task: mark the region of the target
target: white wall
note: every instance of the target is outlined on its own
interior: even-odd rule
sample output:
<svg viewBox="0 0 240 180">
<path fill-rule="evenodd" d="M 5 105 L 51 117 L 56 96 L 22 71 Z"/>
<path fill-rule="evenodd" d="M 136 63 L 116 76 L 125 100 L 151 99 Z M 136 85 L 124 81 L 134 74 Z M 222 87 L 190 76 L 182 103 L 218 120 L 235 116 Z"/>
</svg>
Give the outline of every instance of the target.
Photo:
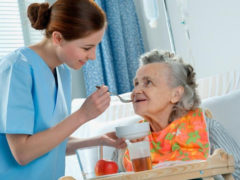
<svg viewBox="0 0 240 180">
<path fill-rule="evenodd" d="M 240 54 L 238 53 L 240 37 L 239 33 L 240 31 L 240 0 L 195 0 L 193 1 L 188 1 L 189 23 L 189 27 L 191 38 L 191 46 L 193 55 L 195 62 L 195 67 L 200 77 L 202 77 L 217 73 L 222 71 L 223 72 L 229 71 L 236 68 L 240 66 Z M 170 7 L 176 6 L 176 0 L 168 1 Z M 173 21 L 173 28 L 177 28 L 179 25 L 179 21 Z M 176 43 L 178 43 L 177 49 L 185 49 L 179 44 L 182 43 L 176 40 Z M 175 36 L 181 36 L 180 31 L 175 31 Z M 175 14 L 176 12 L 170 11 L 171 14 Z"/>
<path fill-rule="evenodd" d="M 240 0 L 184 0 L 187 5 L 186 12 L 190 15 L 186 22 L 189 28 L 189 33 L 191 38 L 188 42 L 183 24 L 181 23 L 182 19 L 182 14 L 181 7 L 185 7 L 178 4 L 179 0 L 166 0 L 173 32 L 173 35 L 176 48 L 176 53 L 182 56 L 185 60 L 193 65 L 197 73 L 198 78 L 209 76 L 217 73 L 230 71 L 240 66 L 240 54 L 238 53 L 240 37 Z M 165 49 L 169 49 L 170 51 L 168 38 L 166 34 L 166 21 L 163 13 L 164 11 L 162 4 L 164 0 L 158 0 L 160 11 L 160 18 L 158 19 L 159 27 L 156 29 L 151 29 L 147 26 L 145 17 L 143 15 L 139 15 L 141 23 L 145 44 L 146 50 L 149 50 L 154 48 Z M 142 4 L 142 0 L 134 0 L 139 11 L 138 15 L 143 13 L 142 5 L 137 4 Z"/>
</svg>

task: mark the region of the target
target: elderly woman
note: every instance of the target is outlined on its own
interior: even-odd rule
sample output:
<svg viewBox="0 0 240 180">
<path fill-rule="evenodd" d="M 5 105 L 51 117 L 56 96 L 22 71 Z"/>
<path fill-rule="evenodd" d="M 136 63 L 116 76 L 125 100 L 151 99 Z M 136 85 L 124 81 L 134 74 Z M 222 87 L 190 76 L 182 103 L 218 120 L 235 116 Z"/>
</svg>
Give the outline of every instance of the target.
<svg viewBox="0 0 240 180">
<path fill-rule="evenodd" d="M 150 143 L 152 164 L 155 165 L 161 162 L 180 160 L 197 160 L 206 159 L 216 148 L 221 148 L 234 156 L 236 168 L 234 175 L 235 179 L 239 179 L 240 175 L 240 147 L 234 140 L 218 122 L 207 117 L 201 108 L 199 108 L 200 102 L 196 89 L 195 73 L 191 65 L 183 63 L 182 59 L 169 52 L 154 50 L 145 54 L 140 58 L 141 64 L 136 74 L 134 82 L 134 88 L 132 94 L 133 105 L 135 113 L 141 116 L 144 120 L 149 122 L 151 131 L 147 137 Z M 129 159 L 128 151 L 126 151 L 122 160 L 122 165 L 127 172 L 132 170 L 131 162 Z"/>
</svg>

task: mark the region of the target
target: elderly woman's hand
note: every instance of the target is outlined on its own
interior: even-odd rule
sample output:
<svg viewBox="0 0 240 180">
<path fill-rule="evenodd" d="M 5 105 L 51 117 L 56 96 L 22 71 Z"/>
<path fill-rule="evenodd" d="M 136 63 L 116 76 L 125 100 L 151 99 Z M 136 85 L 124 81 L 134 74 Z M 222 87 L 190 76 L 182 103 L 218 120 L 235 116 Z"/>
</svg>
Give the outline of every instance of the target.
<svg viewBox="0 0 240 180">
<path fill-rule="evenodd" d="M 117 137 L 115 132 L 112 132 L 105 134 L 101 136 L 101 145 L 110 146 L 121 149 L 126 148 L 127 144 L 125 143 L 125 139 L 121 138 L 119 138 Z"/>
</svg>

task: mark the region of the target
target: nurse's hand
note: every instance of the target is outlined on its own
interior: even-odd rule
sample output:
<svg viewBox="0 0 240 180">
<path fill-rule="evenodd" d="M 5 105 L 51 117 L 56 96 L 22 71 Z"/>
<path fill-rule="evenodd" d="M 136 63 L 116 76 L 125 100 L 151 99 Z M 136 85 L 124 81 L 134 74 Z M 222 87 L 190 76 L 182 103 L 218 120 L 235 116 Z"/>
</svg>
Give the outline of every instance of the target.
<svg viewBox="0 0 240 180">
<path fill-rule="evenodd" d="M 98 89 L 91 95 L 87 98 L 79 110 L 81 114 L 82 117 L 83 115 L 85 122 L 95 118 L 105 111 L 110 104 L 110 94 L 108 91 L 108 87 L 103 85 Z"/>
<path fill-rule="evenodd" d="M 100 139 L 101 139 L 100 142 L 101 142 L 100 145 L 109 146 L 111 146 L 117 148 L 122 149 L 127 147 L 127 145 L 125 141 L 126 140 L 122 138 L 118 138 L 115 133 L 116 132 L 111 132 L 109 133 L 108 133 L 104 135 L 102 135 Z"/>
</svg>

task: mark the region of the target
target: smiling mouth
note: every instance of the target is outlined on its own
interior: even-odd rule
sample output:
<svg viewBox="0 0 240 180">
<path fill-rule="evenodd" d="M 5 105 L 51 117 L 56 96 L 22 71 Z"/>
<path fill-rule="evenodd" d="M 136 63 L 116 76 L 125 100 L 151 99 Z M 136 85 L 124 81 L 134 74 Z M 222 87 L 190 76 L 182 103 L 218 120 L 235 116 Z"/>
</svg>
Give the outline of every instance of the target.
<svg viewBox="0 0 240 180">
<path fill-rule="evenodd" d="M 136 103 L 146 101 L 146 99 L 139 99 L 137 100 L 133 101 Z"/>
<path fill-rule="evenodd" d="M 78 61 L 83 65 L 87 62 L 85 62 L 80 60 Z"/>
</svg>

